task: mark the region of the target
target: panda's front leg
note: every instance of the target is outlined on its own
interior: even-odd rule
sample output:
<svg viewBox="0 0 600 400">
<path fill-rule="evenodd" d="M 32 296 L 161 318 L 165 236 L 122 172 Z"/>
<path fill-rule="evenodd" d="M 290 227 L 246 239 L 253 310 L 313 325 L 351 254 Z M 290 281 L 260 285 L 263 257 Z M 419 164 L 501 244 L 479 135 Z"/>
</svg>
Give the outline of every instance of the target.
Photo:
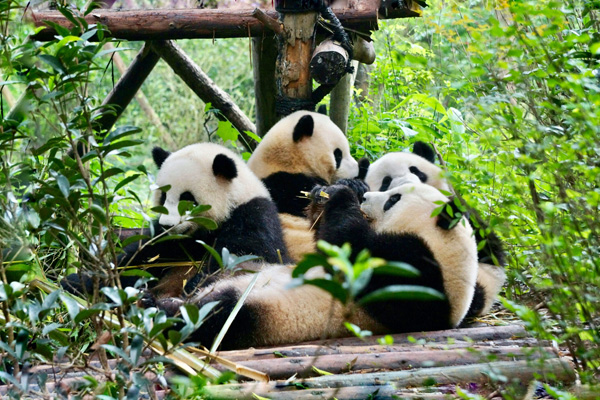
<svg viewBox="0 0 600 400">
<path fill-rule="evenodd" d="M 165 312 L 168 317 L 173 317 L 177 315 L 179 311 L 180 306 L 184 304 L 184 300 L 182 298 L 174 297 L 169 297 L 157 299 L 155 295 L 149 291 L 145 291 L 138 303 L 138 306 L 145 308 L 155 307 Z"/>
<path fill-rule="evenodd" d="M 325 187 L 315 187 L 311 193 L 312 201 L 316 206 L 310 208 L 314 212 L 308 216 L 315 222 L 316 232 L 316 238 L 340 246 L 347 242 L 351 244 L 354 251 L 360 251 L 368 242 L 373 232 L 360 209 L 359 196 L 357 192 L 347 185 L 339 185 L 337 184 Z"/>
</svg>

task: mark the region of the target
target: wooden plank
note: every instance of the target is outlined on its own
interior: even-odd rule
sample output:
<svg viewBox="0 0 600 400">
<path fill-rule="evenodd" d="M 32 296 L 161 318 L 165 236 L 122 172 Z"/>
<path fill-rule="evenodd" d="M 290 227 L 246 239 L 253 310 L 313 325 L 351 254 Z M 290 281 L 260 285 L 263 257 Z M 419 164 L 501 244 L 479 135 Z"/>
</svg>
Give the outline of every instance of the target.
<svg viewBox="0 0 600 400">
<path fill-rule="evenodd" d="M 113 37 L 128 40 L 157 40 L 203 38 L 207 39 L 237 37 L 259 37 L 273 32 L 255 17 L 252 9 L 177 9 L 129 10 L 119 11 L 98 9 L 86 16 L 86 21 L 91 24 L 101 23 L 107 27 Z M 334 10 L 344 27 L 366 33 L 377 30 L 378 8 L 361 9 Z M 33 36 L 34 40 L 45 41 L 52 40 L 57 33 L 44 22 L 52 22 L 68 28 L 72 25 L 59 11 L 34 11 L 32 15 L 32 20 L 37 27 L 43 26 L 47 27 Z M 273 10 L 263 10 L 269 17 L 277 19 L 279 14 Z"/>
<path fill-rule="evenodd" d="M 373 387 L 391 383 L 398 388 L 429 386 L 427 382 L 439 385 L 467 383 L 485 384 L 490 380 L 490 376 L 505 376 L 511 383 L 514 379 L 526 383 L 536 379 L 544 381 L 559 381 L 565 383 L 575 382 L 575 374 L 573 368 L 570 363 L 562 359 L 549 359 L 539 363 L 531 363 L 527 361 L 503 361 L 480 364 L 446 367 L 417 369 L 413 370 L 343 375 L 329 375 L 301 380 L 281 381 L 266 383 L 248 383 L 211 386 L 206 388 L 207 398 L 230 399 L 252 399 L 254 395 L 267 396 L 280 399 L 284 398 L 288 391 L 298 388 L 298 384 L 307 389 L 303 393 L 305 398 L 316 389 L 325 389 L 360 386 Z"/>
<path fill-rule="evenodd" d="M 172 41 L 152 41 L 152 49 L 164 59 L 178 76 L 206 103 L 210 103 L 222 113 L 240 133 L 244 140 L 241 141 L 249 151 L 256 147 L 256 141 L 245 134 L 245 130 L 256 134 L 256 127 L 235 103 L 227 93 L 221 89 L 202 71 L 200 67 L 196 64 Z"/>
<path fill-rule="evenodd" d="M 470 349 L 436 350 L 393 352 L 383 352 L 367 354 L 348 354 L 322 355 L 315 357 L 293 357 L 264 360 L 237 361 L 238 364 L 264 372 L 272 379 L 287 379 L 295 375 L 299 377 L 319 376 L 318 372 L 314 370 L 312 366 L 332 374 L 340 374 L 359 371 L 364 372 L 380 370 L 391 370 L 396 371 L 417 368 L 429 368 L 447 366 L 468 365 L 486 362 L 490 356 L 496 361 L 521 360 L 525 359 L 532 360 L 541 358 L 556 357 L 552 348 L 545 348 L 534 351 L 530 349 L 508 348 L 489 348 L 481 351 L 474 351 Z M 226 370 L 216 365 L 218 369 Z"/>
<path fill-rule="evenodd" d="M 102 104 L 104 106 L 110 105 L 115 107 L 115 113 L 105 113 L 96 121 L 99 125 L 101 130 L 109 131 L 136 94 L 159 60 L 160 58 L 150 47 L 147 42 L 136 56 L 131 64 L 123 74 L 112 90 L 105 99 Z"/>
</svg>

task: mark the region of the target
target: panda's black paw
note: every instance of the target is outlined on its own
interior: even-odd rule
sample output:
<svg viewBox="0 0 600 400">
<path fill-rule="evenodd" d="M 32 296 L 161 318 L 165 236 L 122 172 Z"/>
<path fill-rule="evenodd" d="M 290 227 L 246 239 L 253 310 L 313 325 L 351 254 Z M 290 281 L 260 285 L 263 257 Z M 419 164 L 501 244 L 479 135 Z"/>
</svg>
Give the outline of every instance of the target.
<svg viewBox="0 0 600 400">
<path fill-rule="evenodd" d="M 348 187 L 353 190 L 356 194 L 361 204 L 364 199 L 364 194 L 370 190 L 368 184 L 362 180 L 358 179 L 341 179 L 336 182 L 336 185 L 343 185 Z"/>
<path fill-rule="evenodd" d="M 149 291 L 144 291 L 141 297 L 138 301 L 137 303 L 138 307 L 145 308 L 157 307 L 157 300 L 155 296 Z"/>
</svg>

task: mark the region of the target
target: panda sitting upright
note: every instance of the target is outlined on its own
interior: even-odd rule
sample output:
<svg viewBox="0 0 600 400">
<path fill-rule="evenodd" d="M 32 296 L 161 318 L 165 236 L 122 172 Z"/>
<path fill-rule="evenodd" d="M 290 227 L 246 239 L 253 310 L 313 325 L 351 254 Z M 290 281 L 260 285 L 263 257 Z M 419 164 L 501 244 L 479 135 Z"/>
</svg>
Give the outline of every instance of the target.
<svg viewBox="0 0 600 400">
<path fill-rule="evenodd" d="M 403 152 L 395 152 L 386 154 L 370 165 L 366 174 L 365 181 L 373 191 L 386 191 L 405 183 L 420 182 L 427 184 L 446 192 L 450 191 L 450 185 L 444 177 L 442 169 L 435 164 L 435 152 L 431 146 L 423 142 L 418 141 L 414 143 L 413 153 Z M 503 267 L 506 263 L 506 259 L 501 241 L 495 233 L 486 228 L 485 223 L 474 213 L 479 228 L 474 230 L 478 246 L 485 240 L 485 244 L 478 250 L 479 268 L 475 296 L 468 315 L 470 317 L 484 315 L 490 310 L 506 279 L 506 274 Z M 469 222 L 473 225 L 470 218 Z"/>
<path fill-rule="evenodd" d="M 306 111 L 297 111 L 282 119 L 269 130 L 253 153 L 248 162 L 248 167 L 264 182 L 277 206 L 284 231 L 285 239 L 291 258 L 295 261 L 299 261 L 303 255 L 315 251 L 315 242 L 304 212 L 310 201 L 302 192 L 310 192 L 315 185 L 329 185 L 340 179 L 357 177 L 359 171 L 358 164 L 351 156 L 348 141 L 344 134 L 331 120 L 328 116 L 318 113 Z"/>
<path fill-rule="evenodd" d="M 156 146 L 152 152 L 153 158 L 159 169 L 156 180 L 159 187 L 154 194 L 154 203 L 163 207 L 168 211 L 153 222 L 155 236 L 166 232 L 187 235 L 187 238 L 149 243 L 145 241 L 127 245 L 119 262 L 120 266 L 145 264 L 153 262 L 198 261 L 208 258 L 206 248 L 196 241 L 201 240 L 214 248 L 219 254 L 225 246 L 234 255 L 256 255 L 271 263 L 289 260 L 284 242 L 276 207 L 264 185 L 248 168 L 238 155 L 220 145 L 209 143 L 201 143 L 187 146 L 172 154 Z M 176 296 L 181 294 L 184 280 L 194 275 L 197 269 L 179 268 L 152 268 L 151 271 L 156 278 L 163 278 L 154 289 L 162 296 Z M 198 224 L 179 215 L 178 206 L 183 199 L 198 205 L 209 205 L 210 209 L 203 212 L 201 216 L 212 220 L 218 225 L 216 230 L 203 229 Z M 63 284 L 67 289 L 80 287 L 79 274 L 71 274 Z M 216 268 L 215 261 L 210 259 L 202 272 L 206 274 L 214 272 Z M 136 279 L 123 277 L 122 284 L 132 285 Z M 89 286 L 90 282 L 84 282 L 85 287 Z"/>
</svg>

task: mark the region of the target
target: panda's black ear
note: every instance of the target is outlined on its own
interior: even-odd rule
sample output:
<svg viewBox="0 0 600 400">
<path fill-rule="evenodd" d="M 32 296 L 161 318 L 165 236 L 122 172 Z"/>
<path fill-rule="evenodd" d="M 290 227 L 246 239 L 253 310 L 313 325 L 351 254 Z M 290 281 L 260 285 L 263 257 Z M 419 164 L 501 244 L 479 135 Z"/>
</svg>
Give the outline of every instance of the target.
<svg viewBox="0 0 600 400">
<path fill-rule="evenodd" d="M 435 164 L 435 153 L 433 148 L 429 145 L 423 142 L 420 141 L 414 142 L 413 153 L 424 158 L 430 162 Z"/>
<path fill-rule="evenodd" d="M 370 161 L 365 157 L 364 157 L 360 159 L 358 163 L 359 167 L 359 173 L 357 177 L 357 179 L 365 180 L 363 179 L 365 179 L 368 172 L 368 170 L 370 166 Z"/>
<path fill-rule="evenodd" d="M 165 150 L 160 147 L 157 146 L 152 149 L 152 153 L 153 159 L 158 168 L 161 168 L 162 165 L 166 159 L 171 153 Z"/>
<path fill-rule="evenodd" d="M 294 142 L 298 142 L 304 137 L 309 137 L 313 135 L 314 127 L 314 121 L 311 115 L 306 115 L 300 118 L 300 119 L 294 128 L 293 134 L 293 138 Z"/>
<path fill-rule="evenodd" d="M 223 154 L 218 154 L 215 158 L 213 162 L 213 172 L 216 177 L 221 177 L 230 181 L 237 177 L 237 168 L 235 164 L 234 160 Z"/>
<path fill-rule="evenodd" d="M 317 108 L 317 112 L 324 115 L 328 115 L 327 112 L 327 105 L 323 104 L 322 104 Z"/>
</svg>

